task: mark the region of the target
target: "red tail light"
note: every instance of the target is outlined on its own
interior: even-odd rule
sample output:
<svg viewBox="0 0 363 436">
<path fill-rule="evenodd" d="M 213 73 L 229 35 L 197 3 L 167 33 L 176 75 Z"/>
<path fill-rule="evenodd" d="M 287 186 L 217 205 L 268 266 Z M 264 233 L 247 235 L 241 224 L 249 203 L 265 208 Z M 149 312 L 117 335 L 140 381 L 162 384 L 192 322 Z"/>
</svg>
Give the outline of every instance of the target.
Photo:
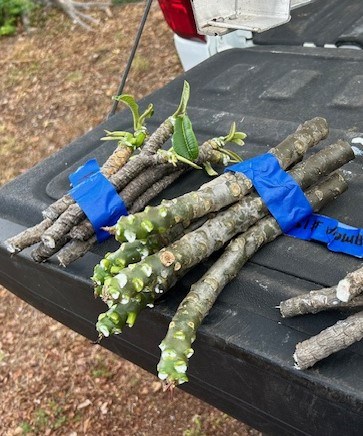
<svg viewBox="0 0 363 436">
<path fill-rule="evenodd" d="M 175 33 L 181 37 L 189 39 L 196 38 L 205 41 L 205 36 L 198 34 L 191 5 L 190 0 L 159 0 L 159 4 L 161 8 L 165 18 L 168 24 Z"/>
</svg>

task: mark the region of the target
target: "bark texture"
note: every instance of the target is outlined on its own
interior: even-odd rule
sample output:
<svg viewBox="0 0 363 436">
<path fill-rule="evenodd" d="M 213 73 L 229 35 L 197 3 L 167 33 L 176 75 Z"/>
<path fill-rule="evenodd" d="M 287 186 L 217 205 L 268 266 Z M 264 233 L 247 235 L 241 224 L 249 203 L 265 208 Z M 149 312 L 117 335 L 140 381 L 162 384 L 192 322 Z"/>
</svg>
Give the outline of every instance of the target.
<svg viewBox="0 0 363 436">
<path fill-rule="evenodd" d="M 357 270 L 353 272 L 348 274 L 345 278 L 340 281 L 337 286 L 337 296 L 341 301 L 346 302 L 350 301 L 357 296 L 363 292 L 363 266 Z"/>
<path fill-rule="evenodd" d="M 135 200 L 147 190 L 149 186 L 154 184 L 175 168 L 170 164 L 162 164 L 155 168 L 149 168 L 132 180 L 124 190 L 119 194 L 128 209 L 132 206 Z M 87 218 L 79 224 L 71 228 L 70 232 L 71 238 L 82 240 L 88 240 L 94 233 L 94 228 Z"/>
<path fill-rule="evenodd" d="M 185 173 L 185 170 L 180 170 L 163 177 L 162 179 L 155 183 L 136 199 L 132 206 L 130 210 L 130 214 L 136 213 L 145 208 L 150 201 L 154 198 L 160 193 L 162 192 L 175 181 L 183 174 Z"/>
<path fill-rule="evenodd" d="M 14 236 L 5 241 L 5 246 L 6 244 L 7 250 L 11 253 L 15 253 L 19 252 L 28 247 L 40 241 L 41 236 L 46 229 L 52 224 L 52 220 L 46 218 L 38 224 L 25 230 L 17 235 Z"/>
<path fill-rule="evenodd" d="M 355 298 L 349 302 L 343 302 L 337 298 L 336 293 L 337 286 L 311 291 L 308 293 L 297 296 L 281 302 L 279 308 L 282 317 L 287 318 L 307 314 L 315 314 L 322 311 L 334 309 L 352 309 L 357 308 L 363 310 L 363 295 Z"/>
<path fill-rule="evenodd" d="M 44 218 L 49 218 L 53 223 L 71 204 L 75 204 L 73 199 L 69 194 L 65 194 L 65 195 L 53 203 L 45 209 L 42 213 Z"/>
<path fill-rule="evenodd" d="M 132 153 L 132 148 L 121 144 L 117 146 L 113 152 L 102 166 L 101 169 L 102 174 L 108 179 L 125 165 Z M 44 218 L 48 218 L 54 221 L 64 212 L 67 210 L 70 205 L 75 203 L 73 199 L 69 194 L 65 194 L 65 195 L 45 209 L 43 213 Z"/>
<path fill-rule="evenodd" d="M 148 155 L 156 152 L 170 137 L 173 131 L 173 125 L 169 119 L 161 124 L 158 128 L 149 138 L 137 158 L 130 160 L 116 173 L 111 176 L 109 180 L 113 184 L 117 191 L 120 191 L 139 174 L 147 167 Z M 55 223 L 44 232 L 42 239 L 43 243 L 50 248 L 54 248 L 58 244 L 58 240 L 65 234 L 69 232 L 73 226 L 79 224 L 86 216 L 78 205 L 74 203 L 69 206 L 67 210 L 62 213 Z"/>
<path fill-rule="evenodd" d="M 74 239 L 62 246 L 62 249 L 60 246 L 57 256 L 60 265 L 64 267 L 68 266 L 71 263 L 85 255 L 93 246 L 97 241 L 96 235 L 85 241 L 75 240 Z"/>
<path fill-rule="evenodd" d="M 31 255 L 34 261 L 39 263 L 44 262 L 48 259 L 53 255 L 58 252 L 61 247 L 67 243 L 70 239 L 69 233 L 65 235 L 63 235 L 61 239 L 57 241 L 57 245 L 51 248 L 42 243 L 39 244 L 36 248 L 32 250 Z"/>
<path fill-rule="evenodd" d="M 328 328 L 317 335 L 301 343 L 297 344 L 294 358 L 297 368 L 302 370 L 311 367 L 316 363 L 332 354 L 344 349 L 356 342 L 362 340 L 363 336 L 363 311 L 353 315 L 344 320 L 338 322 L 333 326 Z"/>
</svg>

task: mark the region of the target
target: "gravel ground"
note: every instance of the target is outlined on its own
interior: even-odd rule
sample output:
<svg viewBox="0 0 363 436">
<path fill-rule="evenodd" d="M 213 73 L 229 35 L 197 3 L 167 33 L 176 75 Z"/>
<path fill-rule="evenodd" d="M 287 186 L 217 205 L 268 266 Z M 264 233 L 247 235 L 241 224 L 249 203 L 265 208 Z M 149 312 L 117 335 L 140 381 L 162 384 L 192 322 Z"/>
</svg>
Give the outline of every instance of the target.
<svg viewBox="0 0 363 436">
<path fill-rule="evenodd" d="M 258 432 L 179 390 L 175 390 L 173 396 L 163 393 L 157 379 L 129 362 L 123 360 L 100 347 L 91 345 L 87 340 L 37 311 L 0 286 L 0 322 L 3 330 L 0 339 L 0 435 L 32 434 L 37 435 L 177 435 L 190 436 L 213 435 L 258 435 Z M 143 4 L 130 4 L 112 9 L 112 18 L 98 13 L 101 23 L 94 32 L 87 32 L 75 26 L 60 13 L 52 12 L 47 19 L 40 17 L 35 30 L 29 34 L 0 39 L 0 184 L 5 183 L 84 133 L 104 119 L 111 105 L 110 97 L 115 94 L 120 74 L 125 64 L 143 8 Z M 172 43 L 172 34 L 166 26 L 158 7 L 154 5 L 125 91 L 139 98 L 166 84 L 182 71 Z"/>
</svg>

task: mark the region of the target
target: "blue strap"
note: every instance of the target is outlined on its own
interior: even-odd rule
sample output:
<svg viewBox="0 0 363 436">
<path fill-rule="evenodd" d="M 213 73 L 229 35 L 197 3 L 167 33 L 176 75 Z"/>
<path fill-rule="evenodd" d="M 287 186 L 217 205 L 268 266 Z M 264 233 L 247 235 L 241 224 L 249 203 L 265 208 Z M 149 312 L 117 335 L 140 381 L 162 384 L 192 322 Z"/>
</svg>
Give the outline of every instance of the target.
<svg viewBox="0 0 363 436">
<path fill-rule="evenodd" d="M 330 251 L 348 254 L 363 259 L 363 230 L 346 225 L 332 218 L 313 213 L 313 210 L 303 191 L 294 179 L 280 167 L 278 160 L 274 155 L 268 153 L 228 167 L 225 171 L 241 172 L 251 180 L 256 190 L 285 234 L 299 239 L 319 241 L 326 244 Z"/>
<path fill-rule="evenodd" d="M 117 192 L 114 187 L 100 171 L 100 168 L 95 158 L 87 162 L 68 177 L 73 187 L 69 192 L 72 197 L 79 205 L 91 223 L 95 231 L 98 241 L 101 242 L 110 237 L 109 233 L 101 229 L 100 227 L 113 226 L 122 215 L 128 215 L 125 204 Z"/>
</svg>

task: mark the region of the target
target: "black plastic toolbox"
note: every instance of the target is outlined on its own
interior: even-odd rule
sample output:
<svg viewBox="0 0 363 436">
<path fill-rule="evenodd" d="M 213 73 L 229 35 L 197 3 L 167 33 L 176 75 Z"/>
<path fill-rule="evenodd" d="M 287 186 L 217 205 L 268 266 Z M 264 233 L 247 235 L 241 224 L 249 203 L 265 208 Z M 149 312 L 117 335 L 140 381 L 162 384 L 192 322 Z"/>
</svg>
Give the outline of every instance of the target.
<svg viewBox="0 0 363 436">
<path fill-rule="evenodd" d="M 281 237 L 260 251 L 243 269 L 235 280 L 227 286 L 201 328 L 195 344 L 195 353 L 190 362 L 190 382 L 181 387 L 187 391 L 258 429 L 270 434 L 361 435 L 363 427 L 363 343 L 359 343 L 326 359 L 308 371 L 294 370 L 292 355 L 296 343 L 309 337 L 346 316 L 344 312 L 331 312 L 285 320 L 281 319 L 275 307 L 282 299 L 323 286 L 333 285 L 348 272 L 361 265 L 360 260 L 330 252 L 319 244 Z M 363 51 L 276 46 L 227 51 L 208 60 L 142 101 L 142 107 L 152 101 L 155 105 L 156 113 L 149 125 L 151 131 L 174 110 L 185 78 L 190 82 L 192 90 L 189 112 L 200 140 L 225 133 L 233 120 L 249 135 L 242 155 L 247 158 L 266 151 L 296 129 L 302 121 L 318 116 L 326 117 L 332 129 L 324 145 L 341 138 L 349 141 L 363 136 Z M 97 337 L 94 326 L 98 314 L 106 309 L 103 303 L 94 299 L 89 278 L 94 265 L 106 251 L 116 248 L 115 242 L 107 241 L 65 270 L 53 261 L 39 265 L 31 261 L 28 250 L 16 256 L 10 256 L 1 241 L 0 248 L 0 283 L 29 303 L 83 335 L 93 340 Z M 115 145 L 99 141 L 104 129 L 131 128 L 131 119 L 122 112 L 0 189 L 0 241 L 39 221 L 44 208 L 68 189 L 67 175 L 92 156 L 102 162 Z M 152 309 L 145 311 L 132 329 L 128 329 L 121 335 L 103 340 L 102 345 L 155 374 L 159 355 L 158 345 L 165 334 L 173 313 L 190 286 L 212 262 L 213 257 L 193 270 Z M 350 186 L 347 192 L 323 212 L 351 225 L 363 227 L 363 157 L 343 167 Z M 163 196 L 172 197 L 198 187 L 207 177 L 195 171 L 169 188 Z M 363 146 L 356 143 L 358 153 Z"/>
</svg>

